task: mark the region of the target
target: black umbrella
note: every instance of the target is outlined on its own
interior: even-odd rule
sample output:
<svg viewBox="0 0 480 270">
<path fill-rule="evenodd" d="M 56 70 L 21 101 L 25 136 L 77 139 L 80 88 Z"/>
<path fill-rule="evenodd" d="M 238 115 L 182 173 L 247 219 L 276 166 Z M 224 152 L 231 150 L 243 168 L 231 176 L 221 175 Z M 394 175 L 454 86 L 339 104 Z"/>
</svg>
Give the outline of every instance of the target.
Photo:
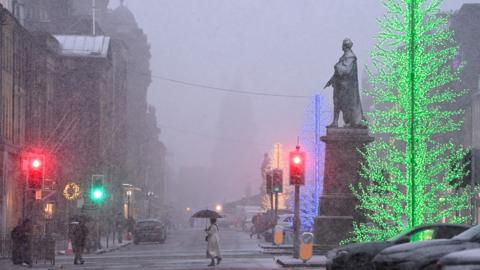
<svg viewBox="0 0 480 270">
<path fill-rule="evenodd" d="M 192 215 L 192 218 L 207 218 L 205 219 L 214 218 L 223 218 L 223 216 L 222 216 L 216 212 L 211 210 L 205 209 L 207 210 L 201 210 L 197 212 Z M 207 229 L 207 220 L 205 225 L 206 227 Z"/>
<path fill-rule="evenodd" d="M 202 210 L 197 212 L 192 215 L 193 218 L 223 218 L 223 216 L 222 216 L 216 212 L 211 210 L 205 209 L 207 210 Z"/>
</svg>

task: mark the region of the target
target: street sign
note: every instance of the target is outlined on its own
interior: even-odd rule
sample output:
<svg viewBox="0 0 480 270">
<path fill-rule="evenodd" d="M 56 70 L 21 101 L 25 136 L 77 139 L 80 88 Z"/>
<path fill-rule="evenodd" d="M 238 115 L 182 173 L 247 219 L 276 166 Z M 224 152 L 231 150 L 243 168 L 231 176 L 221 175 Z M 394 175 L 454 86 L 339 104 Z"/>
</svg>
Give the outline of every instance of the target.
<svg viewBox="0 0 480 270">
<path fill-rule="evenodd" d="M 44 185 L 43 189 L 45 190 L 52 191 L 56 190 L 56 184 L 55 180 L 51 179 L 44 179 Z"/>
</svg>

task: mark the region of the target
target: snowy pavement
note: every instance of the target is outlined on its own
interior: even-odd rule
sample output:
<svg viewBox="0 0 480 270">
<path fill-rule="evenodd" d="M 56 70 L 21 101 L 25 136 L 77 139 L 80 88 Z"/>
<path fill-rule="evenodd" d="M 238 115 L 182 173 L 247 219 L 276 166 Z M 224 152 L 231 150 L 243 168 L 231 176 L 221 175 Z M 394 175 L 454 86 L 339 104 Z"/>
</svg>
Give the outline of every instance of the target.
<svg viewBox="0 0 480 270">
<path fill-rule="evenodd" d="M 85 265 L 73 265 L 73 258 L 70 256 L 57 256 L 57 262 L 54 268 L 47 265 L 38 265 L 33 268 L 38 269 L 76 269 L 80 270 L 109 269 L 170 269 L 174 270 L 187 269 L 214 269 L 207 266 L 210 261 L 206 257 L 206 244 L 204 240 L 204 235 L 203 228 L 194 228 L 190 229 L 183 229 L 170 232 L 165 244 L 160 244 L 148 243 L 137 245 L 132 244 L 113 252 L 85 256 Z M 247 233 L 237 231 L 228 229 L 220 229 L 220 238 L 223 260 L 220 265 L 215 267 L 215 269 L 229 269 L 235 270 L 240 269 L 282 269 L 275 261 L 274 256 L 262 254 L 258 245 L 259 243 L 257 239 L 251 239 Z M 0 261 L 0 269 L 4 270 L 26 269 L 22 267 L 14 267 L 10 264 Z"/>
</svg>

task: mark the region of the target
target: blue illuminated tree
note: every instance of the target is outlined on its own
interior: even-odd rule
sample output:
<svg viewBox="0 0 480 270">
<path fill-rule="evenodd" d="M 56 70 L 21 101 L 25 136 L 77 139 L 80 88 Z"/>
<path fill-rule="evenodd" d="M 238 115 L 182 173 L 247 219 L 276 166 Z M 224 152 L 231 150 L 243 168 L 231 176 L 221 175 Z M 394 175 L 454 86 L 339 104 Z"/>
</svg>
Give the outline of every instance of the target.
<svg viewBox="0 0 480 270">
<path fill-rule="evenodd" d="M 324 143 L 320 141 L 320 137 L 325 134 L 326 128 L 329 122 L 331 113 L 331 107 L 327 99 L 320 95 L 314 95 L 311 99 L 305 111 L 304 125 L 300 135 L 300 143 L 302 150 L 306 152 L 306 165 L 305 186 L 301 187 L 300 198 L 300 211 L 302 231 L 311 231 L 314 223 L 314 218 L 318 215 L 319 199 L 323 185 L 324 154 L 325 150 Z M 293 209 L 293 199 L 289 201 Z"/>
</svg>

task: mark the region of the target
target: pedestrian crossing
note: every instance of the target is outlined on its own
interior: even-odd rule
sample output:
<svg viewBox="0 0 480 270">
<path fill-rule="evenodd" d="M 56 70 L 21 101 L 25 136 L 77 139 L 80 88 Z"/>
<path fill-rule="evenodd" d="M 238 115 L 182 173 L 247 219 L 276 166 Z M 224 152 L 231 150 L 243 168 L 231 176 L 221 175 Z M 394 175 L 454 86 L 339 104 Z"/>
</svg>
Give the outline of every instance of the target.
<svg viewBox="0 0 480 270">
<path fill-rule="evenodd" d="M 87 260 L 84 265 L 69 265 L 65 264 L 57 265 L 58 268 L 63 269 L 93 270 L 108 269 L 114 270 L 125 269 L 160 269 L 164 270 L 197 269 L 213 269 L 206 266 L 210 263 L 210 260 L 206 258 L 159 259 L 157 258 L 143 259 L 133 259 L 131 258 L 127 260 L 110 261 Z M 231 258 L 225 257 L 220 264 L 214 268 L 227 269 L 273 269 L 278 268 L 272 258 L 258 258 L 247 260 L 244 258 Z"/>
<path fill-rule="evenodd" d="M 116 251 L 102 254 L 84 256 L 85 261 L 85 265 L 73 265 L 73 256 L 57 256 L 56 261 L 56 265 L 53 267 L 45 265 L 36 265 L 33 269 L 50 270 L 48 269 L 61 270 L 122 270 L 126 269 L 139 270 L 172 270 L 225 269 L 231 270 L 250 269 L 281 269 L 275 262 L 273 256 L 262 253 L 259 247 L 259 243 L 257 239 L 251 239 L 247 233 L 225 229 L 221 230 L 220 235 L 220 242 L 223 260 L 220 265 L 213 267 L 206 267 L 211 262 L 206 256 L 206 243 L 204 239 L 204 231 L 200 229 L 184 229 L 170 232 L 168 236 L 165 244 L 157 244 L 149 243 L 136 245 L 131 244 Z M 25 269 L 22 267 L 16 268 L 8 262 L 4 264 L 0 263 L 0 270 L 10 270 Z"/>
</svg>

